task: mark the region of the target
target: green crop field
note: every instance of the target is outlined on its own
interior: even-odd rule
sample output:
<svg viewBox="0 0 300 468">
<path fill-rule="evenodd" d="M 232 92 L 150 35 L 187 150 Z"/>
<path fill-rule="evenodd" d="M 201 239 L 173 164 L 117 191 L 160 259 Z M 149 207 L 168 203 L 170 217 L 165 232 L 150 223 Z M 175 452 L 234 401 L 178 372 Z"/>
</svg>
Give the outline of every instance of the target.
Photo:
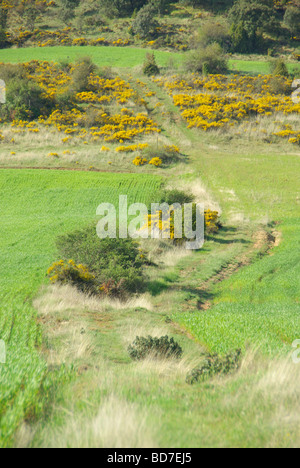
<svg viewBox="0 0 300 468">
<path fill-rule="evenodd" d="M 31 299 L 45 280 L 47 268 L 56 258 L 55 240 L 58 235 L 81 227 L 96 219 L 96 207 L 103 202 L 117 203 L 119 195 L 127 194 L 129 203 L 138 202 L 149 203 L 161 183 L 159 178 L 144 175 L 109 175 L 98 173 L 82 173 L 70 171 L 22 171 L 0 170 L 0 178 L 2 227 L 0 236 L 1 276 L 1 304 L 0 329 L 1 337 L 7 344 L 7 366 L 0 366 L 1 380 L 0 412 L 1 416 L 0 433 L 1 445 L 6 445 L 20 421 L 39 410 L 43 391 L 42 387 L 47 377 L 47 365 L 34 348 L 40 341 L 40 332 L 36 323 L 36 316 L 31 304 Z"/>
</svg>

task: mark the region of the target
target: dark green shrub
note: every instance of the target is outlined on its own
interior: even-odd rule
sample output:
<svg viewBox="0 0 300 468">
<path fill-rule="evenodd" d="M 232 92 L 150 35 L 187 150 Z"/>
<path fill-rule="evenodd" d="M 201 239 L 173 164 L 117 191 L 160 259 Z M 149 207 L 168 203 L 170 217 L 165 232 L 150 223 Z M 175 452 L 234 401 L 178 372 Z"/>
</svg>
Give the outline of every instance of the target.
<svg viewBox="0 0 300 468">
<path fill-rule="evenodd" d="M 155 59 L 154 53 L 149 53 L 146 55 L 146 59 L 143 65 L 143 73 L 148 76 L 152 76 L 157 75 L 161 72 L 160 71 Z"/>
<path fill-rule="evenodd" d="M 33 120 L 37 118 L 41 115 L 46 115 L 50 113 L 53 108 L 55 103 L 47 99 L 44 95 L 43 91 L 39 86 L 25 78 L 14 78 L 7 83 L 6 94 L 6 104 L 1 107 L 1 116 L 10 120 L 16 119 L 29 120 Z"/>
<path fill-rule="evenodd" d="M 75 9 L 79 6 L 80 0 L 61 0 L 61 4 L 60 15 L 61 19 L 67 24 L 75 17 Z"/>
<path fill-rule="evenodd" d="M 8 85 L 10 81 L 14 80 L 15 79 L 25 79 L 25 71 L 23 66 L 19 64 L 9 64 L 1 63 L 0 66 L 0 78 L 5 81 L 6 84 Z"/>
<path fill-rule="evenodd" d="M 229 27 L 227 24 L 218 22 L 214 19 L 208 21 L 204 23 L 196 38 L 195 43 L 196 41 L 196 46 L 205 47 L 209 45 L 214 43 L 218 43 L 222 47 L 226 49 L 228 48 L 230 41 Z"/>
<path fill-rule="evenodd" d="M 0 27 L 0 49 L 2 49 L 6 47 L 7 47 L 8 43 L 6 34 L 5 30 Z"/>
<path fill-rule="evenodd" d="M 190 53 L 187 58 L 185 62 L 185 66 L 188 71 L 202 73 L 205 67 L 206 72 L 210 74 L 224 74 L 228 72 L 228 63 L 224 52 L 222 48 L 219 44 L 215 43 L 206 47 L 202 47 Z"/>
<path fill-rule="evenodd" d="M 75 93 L 77 93 L 89 90 L 89 78 L 91 74 L 96 72 L 97 67 L 92 61 L 90 57 L 83 57 L 78 60 L 75 64 L 74 69 L 72 76 L 72 81 L 71 90 Z"/>
<path fill-rule="evenodd" d="M 226 375 L 231 372 L 235 371 L 239 368 L 241 359 L 241 351 L 242 350 L 238 349 L 228 354 L 223 358 L 216 355 L 211 355 L 207 354 L 201 366 L 195 368 L 190 372 L 188 374 L 186 378 L 186 383 L 193 384 L 197 382 L 202 382 L 210 378 L 215 375 Z"/>
<path fill-rule="evenodd" d="M 293 35 L 299 35 L 300 15 L 300 9 L 295 6 L 295 7 L 292 6 L 287 8 L 285 13 L 284 20 L 284 24 L 290 31 Z"/>
<path fill-rule="evenodd" d="M 100 5 L 97 1 L 97 7 L 101 9 L 105 15 L 109 18 L 116 17 L 121 17 L 133 15 L 134 11 L 138 12 L 147 2 L 147 0 L 101 0 Z"/>
<path fill-rule="evenodd" d="M 186 203 L 192 203 L 194 200 L 194 196 L 191 194 L 175 189 L 171 190 L 163 190 L 160 196 L 159 204 L 160 203 L 166 203 L 171 206 L 172 205 L 176 203 L 178 203 L 182 205 Z"/>
<path fill-rule="evenodd" d="M 66 110 L 70 110 L 77 107 L 73 90 L 69 88 L 68 88 L 62 93 L 60 93 L 56 95 L 55 99 L 57 107 L 63 112 Z"/>
<path fill-rule="evenodd" d="M 263 35 L 264 32 L 278 33 L 280 29 L 280 25 L 274 7 L 274 0 L 236 0 L 229 13 L 229 20 L 233 26 L 232 35 L 234 46 L 239 45 L 237 52 L 241 52 L 242 48 L 245 52 L 243 53 L 252 52 L 257 53 L 265 48 L 266 44 Z M 242 33 L 243 37 L 242 42 L 234 39 L 235 34 L 239 35 Z M 248 40 L 248 47 L 245 43 L 244 40 Z"/>
<path fill-rule="evenodd" d="M 160 338 L 148 336 L 149 337 L 136 337 L 135 341 L 128 347 L 128 351 L 130 356 L 133 360 L 141 360 L 147 357 L 160 358 L 167 359 L 174 358 L 179 359 L 182 355 L 182 349 L 178 343 L 174 341 L 174 339 L 167 336 L 160 337 Z"/>
<path fill-rule="evenodd" d="M 257 41 L 253 41 L 253 35 L 251 41 L 242 21 L 237 23 L 233 23 L 230 30 L 231 42 L 231 51 L 234 52 L 244 54 L 253 52 L 254 47 L 253 42 Z M 255 35 L 256 37 L 256 32 Z"/>
<path fill-rule="evenodd" d="M 289 75 L 289 74 L 285 61 L 281 59 L 279 59 L 270 63 L 271 73 L 275 76 L 281 76 L 288 77 Z"/>
<path fill-rule="evenodd" d="M 291 92 L 291 88 L 289 83 L 288 82 L 285 78 L 285 76 L 273 76 L 270 81 L 269 83 L 270 93 L 278 95 L 279 94 L 290 96 Z"/>
<path fill-rule="evenodd" d="M 87 266 L 90 272 L 95 275 L 95 281 L 103 293 L 110 291 L 111 296 L 114 290 L 118 290 L 120 294 L 141 292 L 144 287 L 144 281 L 143 270 L 144 260 L 138 248 L 138 244 L 131 239 L 100 239 L 97 235 L 95 226 L 89 226 L 89 227 L 58 238 L 57 245 L 59 256 L 65 260 L 72 259 L 78 264 L 83 264 Z"/>
<path fill-rule="evenodd" d="M 155 17 L 157 15 L 158 11 L 157 7 L 151 3 L 149 3 L 142 7 L 136 16 L 132 24 L 132 29 L 133 33 L 144 39 L 151 37 L 156 34 L 156 27 L 159 25 Z"/>
</svg>

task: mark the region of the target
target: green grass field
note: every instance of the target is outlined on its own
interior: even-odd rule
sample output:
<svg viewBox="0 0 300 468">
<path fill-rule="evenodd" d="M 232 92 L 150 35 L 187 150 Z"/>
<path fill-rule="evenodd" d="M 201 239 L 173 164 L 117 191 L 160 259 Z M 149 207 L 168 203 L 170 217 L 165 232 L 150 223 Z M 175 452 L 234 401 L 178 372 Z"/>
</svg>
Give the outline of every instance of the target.
<svg viewBox="0 0 300 468">
<path fill-rule="evenodd" d="M 71 62 L 80 57 L 90 56 L 98 66 L 107 66 L 121 68 L 125 67 L 130 68 L 141 65 L 144 61 L 147 53 L 152 51 L 148 49 L 142 49 L 127 47 L 99 47 L 85 46 L 83 47 L 54 47 L 36 48 L 14 49 L 1 50 L 0 55 L 0 61 L 5 62 L 18 63 L 33 60 L 43 60 L 52 61 L 67 60 Z M 159 66 L 166 66 L 171 58 L 176 64 L 180 64 L 182 60 L 182 54 L 166 52 L 158 50 L 155 54 Z"/>
<path fill-rule="evenodd" d="M 59 61 L 64 60 L 72 62 L 81 57 L 90 56 L 97 65 L 104 67 L 130 68 L 142 65 L 148 52 L 154 52 L 157 62 L 160 67 L 166 67 L 172 60 L 172 66 L 179 67 L 183 62 L 185 54 L 180 53 L 163 51 L 159 50 L 142 49 L 129 47 L 100 47 L 84 46 L 82 47 L 47 47 L 39 48 L 5 49 L 0 51 L 0 62 L 20 63 L 35 60 Z M 257 74 L 270 74 L 270 68 L 268 60 L 263 61 L 247 60 L 229 60 L 229 67 L 232 72 L 237 71 L 242 73 Z M 300 64 L 296 63 L 289 63 L 288 67 L 291 72 L 294 69 L 300 71 Z"/>
<path fill-rule="evenodd" d="M 243 60 L 229 59 L 229 67 L 231 71 L 235 71 L 247 74 L 270 74 L 270 65 L 268 60 Z M 295 71 L 300 72 L 300 64 L 296 62 L 288 63 L 287 65 L 289 72 Z"/>
</svg>

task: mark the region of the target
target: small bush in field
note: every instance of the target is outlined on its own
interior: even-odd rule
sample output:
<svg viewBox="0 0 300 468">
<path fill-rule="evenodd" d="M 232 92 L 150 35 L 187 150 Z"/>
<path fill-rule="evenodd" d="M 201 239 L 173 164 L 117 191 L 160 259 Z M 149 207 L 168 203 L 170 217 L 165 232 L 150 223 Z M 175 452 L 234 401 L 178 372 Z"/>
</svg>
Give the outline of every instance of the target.
<svg viewBox="0 0 300 468">
<path fill-rule="evenodd" d="M 138 244 L 133 239 L 100 239 L 97 235 L 95 226 L 91 226 L 58 238 L 57 243 L 58 251 L 61 258 L 65 259 L 72 258 L 77 263 L 83 263 L 94 275 L 98 293 L 112 295 L 115 291 L 117 296 L 128 293 L 140 293 L 144 287 L 144 282 L 143 269 L 144 261 L 138 248 Z"/>
<path fill-rule="evenodd" d="M 153 53 L 148 53 L 146 57 L 146 60 L 143 66 L 143 72 L 145 75 L 150 76 L 158 75 L 160 72 L 159 68 L 156 62 L 155 57 Z"/>
<path fill-rule="evenodd" d="M 275 76 L 281 76 L 288 77 L 289 75 L 288 69 L 284 60 L 279 59 L 272 62 L 271 62 L 270 66 L 272 74 Z"/>
<path fill-rule="evenodd" d="M 132 32 L 142 38 L 150 38 L 156 34 L 156 29 L 159 25 L 155 17 L 158 14 L 157 9 L 154 4 L 148 3 L 141 8 L 137 14 L 132 24 Z"/>
<path fill-rule="evenodd" d="M 186 383 L 193 384 L 197 382 L 202 382 L 215 375 L 226 375 L 238 369 L 240 365 L 241 357 L 241 351 L 242 350 L 238 349 L 228 354 L 223 358 L 222 358 L 217 355 L 206 355 L 202 365 L 196 368 L 189 372 L 186 378 Z"/>
<path fill-rule="evenodd" d="M 7 118 L 10 120 L 18 119 L 33 120 L 37 118 L 41 115 L 48 115 L 53 107 L 53 103 L 48 100 L 44 95 L 43 90 L 36 84 L 25 78 L 19 77 L 19 69 L 15 69 L 17 77 L 13 77 L 9 82 L 8 80 L 6 95 L 6 104 L 1 107 L 1 117 Z"/>
<path fill-rule="evenodd" d="M 187 57 L 185 64 L 187 71 L 194 72 L 198 72 L 202 73 L 204 69 L 209 74 L 220 74 L 227 73 L 228 69 L 228 63 L 224 52 L 222 48 L 219 44 L 215 43 L 209 45 L 205 47 L 200 47 L 195 51 L 191 52 Z"/>
<path fill-rule="evenodd" d="M 144 151 L 143 153 L 148 160 L 150 160 L 154 158 L 159 158 L 162 162 L 164 164 L 169 164 L 173 162 L 176 162 L 180 157 L 180 151 L 178 147 L 174 145 L 164 145 L 160 143 L 156 144 L 152 144 L 147 147 Z"/>
<path fill-rule="evenodd" d="M 84 57 L 79 59 L 78 59 L 74 66 L 74 70 L 72 76 L 72 83 L 71 88 L 74 93 L 78 93 L 83 91 L 87 91 L 89 88 L 89 78 L 91 74 L 96 72 L 97 68 L 95 64 L 92 61 L 90 57 Z"/>
<path fill-rule="evenodd" d="M 219 213 L 216 211 L 209 210 L 205 210 L 205 232 L 208 234 L 216 233 L 220 229 L 221 225 L 219 218 Z"/>
<path fill-rule="evenodd" d="M 155 230 L 161 234 L 166 233 L 173 242 L 177 244 L 181 244 L 185 240 L 191 240 L 184 234 L 181 238 L 176 238 L 175 225 L 175 212 L 174 207 L 170 205 L 168 211 L 167 216 L 167 220 L 163 219 L 163 214 L 162 210 L 159 210 L 154 213 L 148 214 L 147 225 L 148 223 L 148 229 Z M 205 234 L 208 235 L 214 234 L 218 232 L 221 226 L 219 219 L 219 215 L 217 211 L 205 210 L 204 215 L 204 226 Z M 195 233 L 197 226 L 197 212 L 198 208 L 196 203 L 192 203 L 192 229 Z M 185 205 L 181 206 L 182 214 L 182 233 L 186 233 L 185 224 Z"/>
<path fill-rule="evenodd" d="M 199 46 L 205 47 L 213 43 L 217 43 L 224 48 L 227 48 L 230 43 L 229 25 L 225 23 L 221 23 L 215 20 L 216 19 L 211 19 L 202 25 L 201 29 L 196 37 L 195 43 Z"/>
<path fill-rule="evenodd" d="M 142 166 L 147 163 L 147 159 L 145 158 L 140 157 L 142 156 L 136 156 L 134 160 L 131 162 L 136 166 Z"/>
<path fill-rule="evenodd" d="M 178 343 L 174 341 L 174 339 L 167 336 L 163 336 L 159 338 L 155 337 L 147 336 L 149 337 L 136 337 L 135 341 L 128 347 L 128 351 L 130 356 L 133 360 L 141 360 L 147 357 L 162 358 L 166 359 L 171 358 L 175 358 L 179 359 L 182 355 L 182 349 Z"/>
<path fill-rule="evenodd" d="M 171 206 L 177 203 L 182 205 L 186 203 L 191 203 L 194 201 L 194 197 L 192 194 L 182 191 L 175 189 L 171 190 L 164 190 L 161 194 L 160 199 L 160 203 L 166 203 Z"/>
<path fill-rule="evenodd" d="M 152 158 L 149 162 L 149 164 L 154 166 L 157 167 L 161 166 L 162 164 L 162 160 L 158 157 L 154 157 L 156 158 Z"/>
<path fill-rule="evenodd" d="M 48 275 L 52 283 L 58 283 L 65 284 L 70 283 L 82 290 L 90 289 L 94 284 L 95 277 L 88 269 L 85 265 L 79 264 L 77 265 L 73 260 L 65 261 L 61 260 L 54 263 L 48 270 Z"/>
</svg>

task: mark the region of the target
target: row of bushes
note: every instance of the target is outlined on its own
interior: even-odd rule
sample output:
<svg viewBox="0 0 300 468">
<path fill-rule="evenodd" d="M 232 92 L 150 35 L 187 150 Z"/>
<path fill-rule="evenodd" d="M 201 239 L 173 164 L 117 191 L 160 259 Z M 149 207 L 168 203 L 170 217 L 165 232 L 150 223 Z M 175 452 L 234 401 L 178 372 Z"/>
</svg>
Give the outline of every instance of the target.
<svg viewBox="0 0 300 468">
<path fill-rule="evenodd" d="M 224 42 L 220 40 L 217 42 L 218 34 L 212 36 L 217 40 L 214 42 L 202 40 L 202 44 L 198 45 L 195 49 L 187 54 L 184 63 L 184 69 L 189 72 L 198 73 L 202 73 L 204 76 L 208 74 L 227 74 L 229 70 L 228 60 L 226 52 L 221 44 Z M 289 76 L 289 72 L 286 64 L 283 59 L 277 58 L 279 59 L 271 59 L 269 64 L 271 73 L 275 76 Z M 160 70 L 157 64 L 153 53 L 147 54 L 145 62 L 143 66 L 143 73 L 148 76 L 159 75 Z M 270 51 L 269 49 L 269 55 L 272 55 Z"/>
<path fill-rule="evenodd" d="M 191 385 L 199 382 L 203 382 L 210 378 L 219 375 L 225 376 L 239 369 L 242 355 L 241 349 L 236 349 L 222 357 L 216 354 L 203 353 L 203 357 L 199 365 L 191 370 L 186 377 L 186 382 Z M 136 361 L 148 358 L 153 359 L 181 359 L 183 352 L 182 347 L 171 337 L 170 339 L 168 336 L 156 337 L 149 336 L 145 337 L 140 337 L 138 336 L 128 348 L 129 356 Z"/>
<path fill-rule="evenodd" d="M 91 225 L 84 229 L 59 237 L 57 241 L 57 249 L 60 260 L 52 265 L 47 272 L 52 283 L 71 283 L 82 291 L 98 295 L 103 295 L 123 297 L 129 294 L 142 292 L 146 286 L 144 273 L 147 262 L 146 253 L 140 250 L 138 242 L 130 238 L 126 239 L 114 239 L 108 238 L 100 239 L 97 234 L 95 226 Z M 158 197 L 158 203 L 166 203 L 171 206 L 176 203 L 182 204 L 187 203 L 193 203 L 193 217 L 194 229 L 196 221 L 194 196 L 178 190 L 167 190 L 163 189 Z M 216 232 L 220 227 L 218 214 L 209 210 L 205 212 L 206 231 L 208 234 Z M 171 215 L 171 230 L 173 219 Z"/>
</svg>

